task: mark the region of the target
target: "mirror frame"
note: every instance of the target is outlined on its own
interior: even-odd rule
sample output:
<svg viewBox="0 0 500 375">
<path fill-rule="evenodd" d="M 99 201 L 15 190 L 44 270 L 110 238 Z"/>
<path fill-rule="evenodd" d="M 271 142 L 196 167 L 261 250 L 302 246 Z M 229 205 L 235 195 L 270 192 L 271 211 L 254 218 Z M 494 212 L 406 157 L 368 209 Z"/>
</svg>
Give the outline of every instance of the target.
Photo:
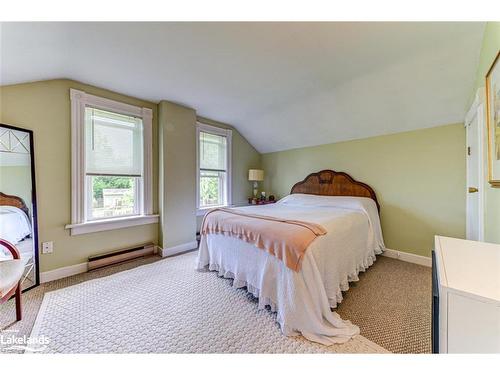
<svg viewBox="0 0 500 375">
<path fill-rule="evenodd" d="M 8 124 L 0 123 L 0 127 L 8 128 L 14 130 L 25 132 L 29 134 L 30 146 L 31 175 L 32 188 L 32 209 L 33 231 L 33 241 L 34 251 L 36 270 L 35 277 L 35 281 L 34 285 L 22 290 L 23 293 L 31 289 L 40 285 L 39 251 L 38 236 L 38 214 L 37 209 L 36 190 L 35 169 L 34 146 L 33 132 L 32 130 L 10 125 Z"/>
</svg>

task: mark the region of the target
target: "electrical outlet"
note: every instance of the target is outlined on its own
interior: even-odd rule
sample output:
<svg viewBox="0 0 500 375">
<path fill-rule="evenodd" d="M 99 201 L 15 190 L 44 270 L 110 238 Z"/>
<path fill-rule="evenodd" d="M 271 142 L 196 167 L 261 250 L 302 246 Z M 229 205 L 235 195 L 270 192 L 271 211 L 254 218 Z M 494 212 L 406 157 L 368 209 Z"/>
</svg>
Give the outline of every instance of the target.
<svg viewBox="0 0 500 375">
<path fill-rule="evenodd" d="M 43 242 L 42 245 L 42 253 L 44 254 L 48 254 L 53 253 L 53 242 L 51 241 L 49 242 Z"/>
</svg>

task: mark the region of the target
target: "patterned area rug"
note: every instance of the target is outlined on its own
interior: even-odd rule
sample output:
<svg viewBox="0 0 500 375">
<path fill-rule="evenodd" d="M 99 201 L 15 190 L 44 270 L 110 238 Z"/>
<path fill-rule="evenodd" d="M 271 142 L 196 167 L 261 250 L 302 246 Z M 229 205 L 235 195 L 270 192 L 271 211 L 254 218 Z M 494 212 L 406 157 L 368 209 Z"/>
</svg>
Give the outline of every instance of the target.
<svg viewBox="0 0 500 375">
<path fill-rule="evenodd" d="M 163 260 L 110 276 L 89 281 L 45 294 L 43 302 L 31 335 L 32 339 L 44 337 L 45 341 L 37 347 L 44 347 L 44 353 L 249 353 L 388 353 L 384 349 L 360 335 L 345 344 L 328 347 L 308 341 L 301 337 L 286 337 L 282 335 L 274 313 L 267 310 L 258 310 L 256 300 L 243 289 L 232 289 L 231 280 L 220 278 L 213 272 L 198 272 L 194 270 L 195 252 Z"/>
</svg>

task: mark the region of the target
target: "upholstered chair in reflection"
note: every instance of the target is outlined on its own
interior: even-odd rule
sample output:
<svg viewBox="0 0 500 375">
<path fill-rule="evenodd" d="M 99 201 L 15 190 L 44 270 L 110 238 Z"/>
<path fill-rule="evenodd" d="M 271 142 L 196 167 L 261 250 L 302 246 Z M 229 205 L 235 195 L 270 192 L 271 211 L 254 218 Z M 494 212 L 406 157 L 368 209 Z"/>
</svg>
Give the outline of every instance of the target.
<svg viewBox="0 0 500 375">
<path fill-rule="evenodd" d="M 6 240 L 0 239 L 0 245 L 8 250 L 12 255 L 13 259 L 0 261 L 0 304 L 8 301 L 11 296 L 15 295 L 16 316 L 16 320 L 19 321 L 22 319 L 21 288 L 21 281 L 25 267 L 25 261 L 21 259 L 18 249 L 12 244 Z"/>
</svg>

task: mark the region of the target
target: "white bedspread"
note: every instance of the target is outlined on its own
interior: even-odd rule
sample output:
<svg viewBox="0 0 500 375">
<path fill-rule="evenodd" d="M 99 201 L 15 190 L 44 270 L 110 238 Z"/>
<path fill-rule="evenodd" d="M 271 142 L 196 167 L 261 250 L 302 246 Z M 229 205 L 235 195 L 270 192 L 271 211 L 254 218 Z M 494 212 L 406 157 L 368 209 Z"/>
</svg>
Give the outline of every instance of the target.
<svg viewBox="0 0 500 375">
<path fill-rule="evenodd" d="M 16 244 L 27 236 L 31 234 L 31 224 L 26 214 L 20 209 L 16 207 L 10 206 L 0 206 L 0 238 L 8 241 L 15 245 Z"/>
<path fill-rule="evenodd" d="M 202 237 L 197 262 L 197 268 L 215 270 L 222 276 L 234 279 L 234 287 L 247 287 L 250 292 L 259 298 L 259 307 L 264 308 L 267 304 L 276 312 L 282 331 L 285 335 L 294 335 L 301 334 L 308 339 L 325 344 L 340 343 L 359 333 L 359 329 L 330 310 L 342 300 L 342 291 L 348 290 L 348 282 L 357 280 L 358 273 L 369 267 L 375 259 L 375 254 L 382 253 L 384 246 L 377 210 L 374 201 L 368 198 L 332 197 L 293 194 L 273 205 L 237 208 L 264 215 L 313 222 L 324 226 L 328 233 L 317 238 L 309 247 L 303 260 L 301 270 L 296 272 L 288 268 L 278 259 L 266 252 L 239 239 L 217 234 Z"/>
</svg>

